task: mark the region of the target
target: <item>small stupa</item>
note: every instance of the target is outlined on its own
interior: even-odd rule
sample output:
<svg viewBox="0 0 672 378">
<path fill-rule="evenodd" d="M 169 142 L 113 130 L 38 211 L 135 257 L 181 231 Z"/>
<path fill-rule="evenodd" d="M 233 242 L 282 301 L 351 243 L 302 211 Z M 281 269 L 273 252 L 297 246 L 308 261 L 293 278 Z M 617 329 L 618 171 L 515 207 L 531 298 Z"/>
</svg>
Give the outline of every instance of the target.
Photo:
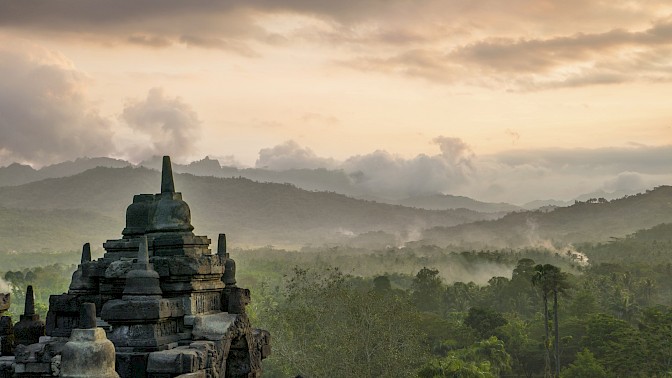
<svg viewBox="0 0 672 378">
<path fill-rule="evenodd" d="M 115 346 L 107 339 L 105 331 L 97 326 L 95 303 L 85 303 L 81 306 L 79 328 L 73 329 L 69 340 L 64 346 L 61 355 L 60 376 L 64 378 L 120 378 L 115 369 Z"/>
<path fill-rule="evenodd" d="M 38 343 L 40 337 L 45 335 L 45 325 L 44 321 L 40 320 L 39 314 L 35 313 L 35 303 L 33 286 L 28 284 L 25 297 L 24 314 L 20 315 L 20 320 L 14 326 L 14 338 L 15 345 L 28 345 Z"/>
</svg>

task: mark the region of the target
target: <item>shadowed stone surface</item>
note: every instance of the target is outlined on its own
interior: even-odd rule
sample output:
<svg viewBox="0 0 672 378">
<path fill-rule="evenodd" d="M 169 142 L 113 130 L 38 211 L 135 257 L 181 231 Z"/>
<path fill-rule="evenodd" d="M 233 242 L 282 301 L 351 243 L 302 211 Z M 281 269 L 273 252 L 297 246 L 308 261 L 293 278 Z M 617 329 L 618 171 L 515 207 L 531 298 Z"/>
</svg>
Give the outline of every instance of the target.
<svg viewBox="0 0 672 378">
<path fill-rule="evenodd" d="M 68 293 L 51 296 L 47 322 L 47 337 L 22 350 L 22 368 L 27 368 L 39 360 L 39 368 L 45 370 L 48 363 L 50 373 L 35 373 L 41 376 L 78 376 L 71 362 L 94 350 L 109 358 L 109 347 L 101 345 L 113 345 L 116 372 L 123 378 L 132 377 L 166 378 L 171 377 L 259 377 L 261 373 L 261 360 L 270 354 L 270 333 L 251 327 L 245 308 L 251 299 L 249 290 L 236 287 L 235 262 L 226 251 L 226 235 L 220 233 L 216 255 L 210 249 L 210 238 L 194 235 L 189 206 L 175 190 L 170 158 L 164 157 L 160 194 L 136 194 L 126 213 L 126 224 L 120 239 L 106 241 L 103 245 L 106 252 L 102 258 L 91 262 L 89 244 L 83 245 L 81 262 L 73 276 Z M 97 322 L 107 328 L 107 338 L 102 328 L 93 328 Z M 105 372 L 90 376 L 107 376 Z"/>
<path fill-rule="evenodd" d="M 13 330 L 13 323 L 11 317 L 3 315 L 10 308 L 11 302 L 11 293 L 0 293 L 0 356 L 7 356 L 13 354 L 14 339 Z"/>
<path fill-rule="evenodd" d="M 61 356 L 60 376 L 66 378 L 118 378 L 119 376 L 115 370 L 115 346 L 107 338 L 105 332 L 102 328 L 95 327 L 95 305 L 92 303 L 86 303 L 82 305 L 80 316 L 80 324 L 82 328 L 73 329 L 70 339 L 63 348 Z"/>
<path fill-rule="evenodd" d="M 29 345 L 39 342 L 40 337 L 45 335 L 45 323 L 40 319 L 38 314 L 35 313 L 34 294 L 32 285 L 27 286 L 25 302 L 24 314 L 20 316 L 20 321 L 14 325 L 14 333 L 15 345 Z"/>
<path fill-rule="evenodd" d="M 11 317 L 7 316 L 2 316 L 0 319 L 0 356 L 6 356 L 13 355 L 14 347 L 14 338 L 13 323 Z"/>
<path fill-rule="evenodd" d="M 79 327 L 82 329 L 92 329 L 96 328 L 96 315 L 95 304 L 91 303 L 84 303 L 81 308 L 80 313 L 80 318 Z"/>
</svg>

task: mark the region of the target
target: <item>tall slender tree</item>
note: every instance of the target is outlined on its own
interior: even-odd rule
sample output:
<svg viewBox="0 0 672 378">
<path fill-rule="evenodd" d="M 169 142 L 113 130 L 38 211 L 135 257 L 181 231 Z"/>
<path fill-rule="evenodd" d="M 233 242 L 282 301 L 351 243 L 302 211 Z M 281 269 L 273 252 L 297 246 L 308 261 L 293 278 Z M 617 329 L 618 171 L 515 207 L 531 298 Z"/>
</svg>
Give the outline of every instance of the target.
<svg viewBox="0 0 672 378">
<path fill-rule="evenodd" d="M 566 292 L 569 287 L 568 277 L 567 273 L 561 271 L 559 267 L 549 264 L 542 265 L 540 264 L 535 266 L 535 272 L 532 278 L 532 284 L 541 290 L 544 305 L 545 335 L 546 336 L 545 345 L 546 352 L 545 359 L 545 375 L 550 376 L 550 341 L 548 315 L 548 298 L 551 293 L 553 297 L 554 338 L 553 342 L 555 369 L 555 376 L 559 376 L 560 369 L 559 332 L 558 305 L 558 295 Z"/>
<path fill-rule="evenodd" d="M 550 340 L 548 308 L 548 295 L 549 293 L 547 281 L 546 272 L 543 265 L 540 264 L 535 266 L 535 272 L 531 279 L 532 281 L 532 285 L 539 288 L 542 296 L 544 308 L 543 312 L 544 316 L 544 326 L 545 332 L 544 347 L 545 353 L 544 360 L 545 362 L 544 377 L 551 377 L 550 362 Z"/>
</svg>

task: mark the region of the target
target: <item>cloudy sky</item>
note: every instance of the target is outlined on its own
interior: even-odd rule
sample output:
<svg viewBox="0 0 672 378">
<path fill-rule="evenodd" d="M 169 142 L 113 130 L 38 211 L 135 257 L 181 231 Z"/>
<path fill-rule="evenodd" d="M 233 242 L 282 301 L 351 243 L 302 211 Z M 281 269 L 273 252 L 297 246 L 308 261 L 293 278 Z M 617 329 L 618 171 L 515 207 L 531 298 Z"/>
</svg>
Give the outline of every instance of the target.
<svg viewBox="0 0 672 378">
<path fill-rule="evenodd" d="M 79 0 L 39 1 L 0 0 L 0 166 L 16 161 L 40 166 L 82 156 L 113 156 L 139 161 L 153 155 L 168 154 L 183 162 L 209 155 L 234 164 L 275 169 L 325 167 L 362 172 L 375 185 L 400 185 L 410 193 L 430 191 L 471 195 L 480 199 L 522 201 L 528 198 L 566 198 L 597 189 L 614 190 L 672 183 L 672 4 L 667 0 L 506 0 L 248 0 L 244 1 L 168 0 Z"/>
</svg>

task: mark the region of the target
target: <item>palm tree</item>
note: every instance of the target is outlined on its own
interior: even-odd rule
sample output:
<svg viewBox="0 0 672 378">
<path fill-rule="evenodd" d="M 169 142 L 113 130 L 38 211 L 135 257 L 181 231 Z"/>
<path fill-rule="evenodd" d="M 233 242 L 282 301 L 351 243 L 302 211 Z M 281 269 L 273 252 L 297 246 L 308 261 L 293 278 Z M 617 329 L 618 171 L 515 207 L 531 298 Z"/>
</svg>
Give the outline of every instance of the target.
<svg viewBox="0 0 672 378">
<path fill-rule="evenodd" d="M 544 305 L 545 334 L 546 338 L 545 343 L 546 352 L 545 361 L 545 375 L 550 377 L 550 360 L 549 351 L 550 347 L 549 342 L 548 301 L 549 294 L 553 294 L 554 335 L 555 376 L 559 376 L 560 368 L 559 336 L 558 301 L 558 294 L 564 293 L 570 287 L 567 278 L 567 273 L 563 272 L 557 267 L 550 264 L 540 265 L 535 266 L 534 274 L 532 277 L 532 284 L 540 289 Z"/>
<path fill-rule="evenodd" d="M 540 264 L 535 266 L 535 272 L 531 279 L 532 285 L 539 288 L 541 292 L 544 306 L 544 319 L 545 337 L 544 341 L 545 355 L 545 366 L 544 377 L 551 377 L 550 366 L 550 361 L 549 342 L 550 338 L 549 334 L 548 309 L 548 297 L 549 291 L 544 266 Z"/>
</svg>

